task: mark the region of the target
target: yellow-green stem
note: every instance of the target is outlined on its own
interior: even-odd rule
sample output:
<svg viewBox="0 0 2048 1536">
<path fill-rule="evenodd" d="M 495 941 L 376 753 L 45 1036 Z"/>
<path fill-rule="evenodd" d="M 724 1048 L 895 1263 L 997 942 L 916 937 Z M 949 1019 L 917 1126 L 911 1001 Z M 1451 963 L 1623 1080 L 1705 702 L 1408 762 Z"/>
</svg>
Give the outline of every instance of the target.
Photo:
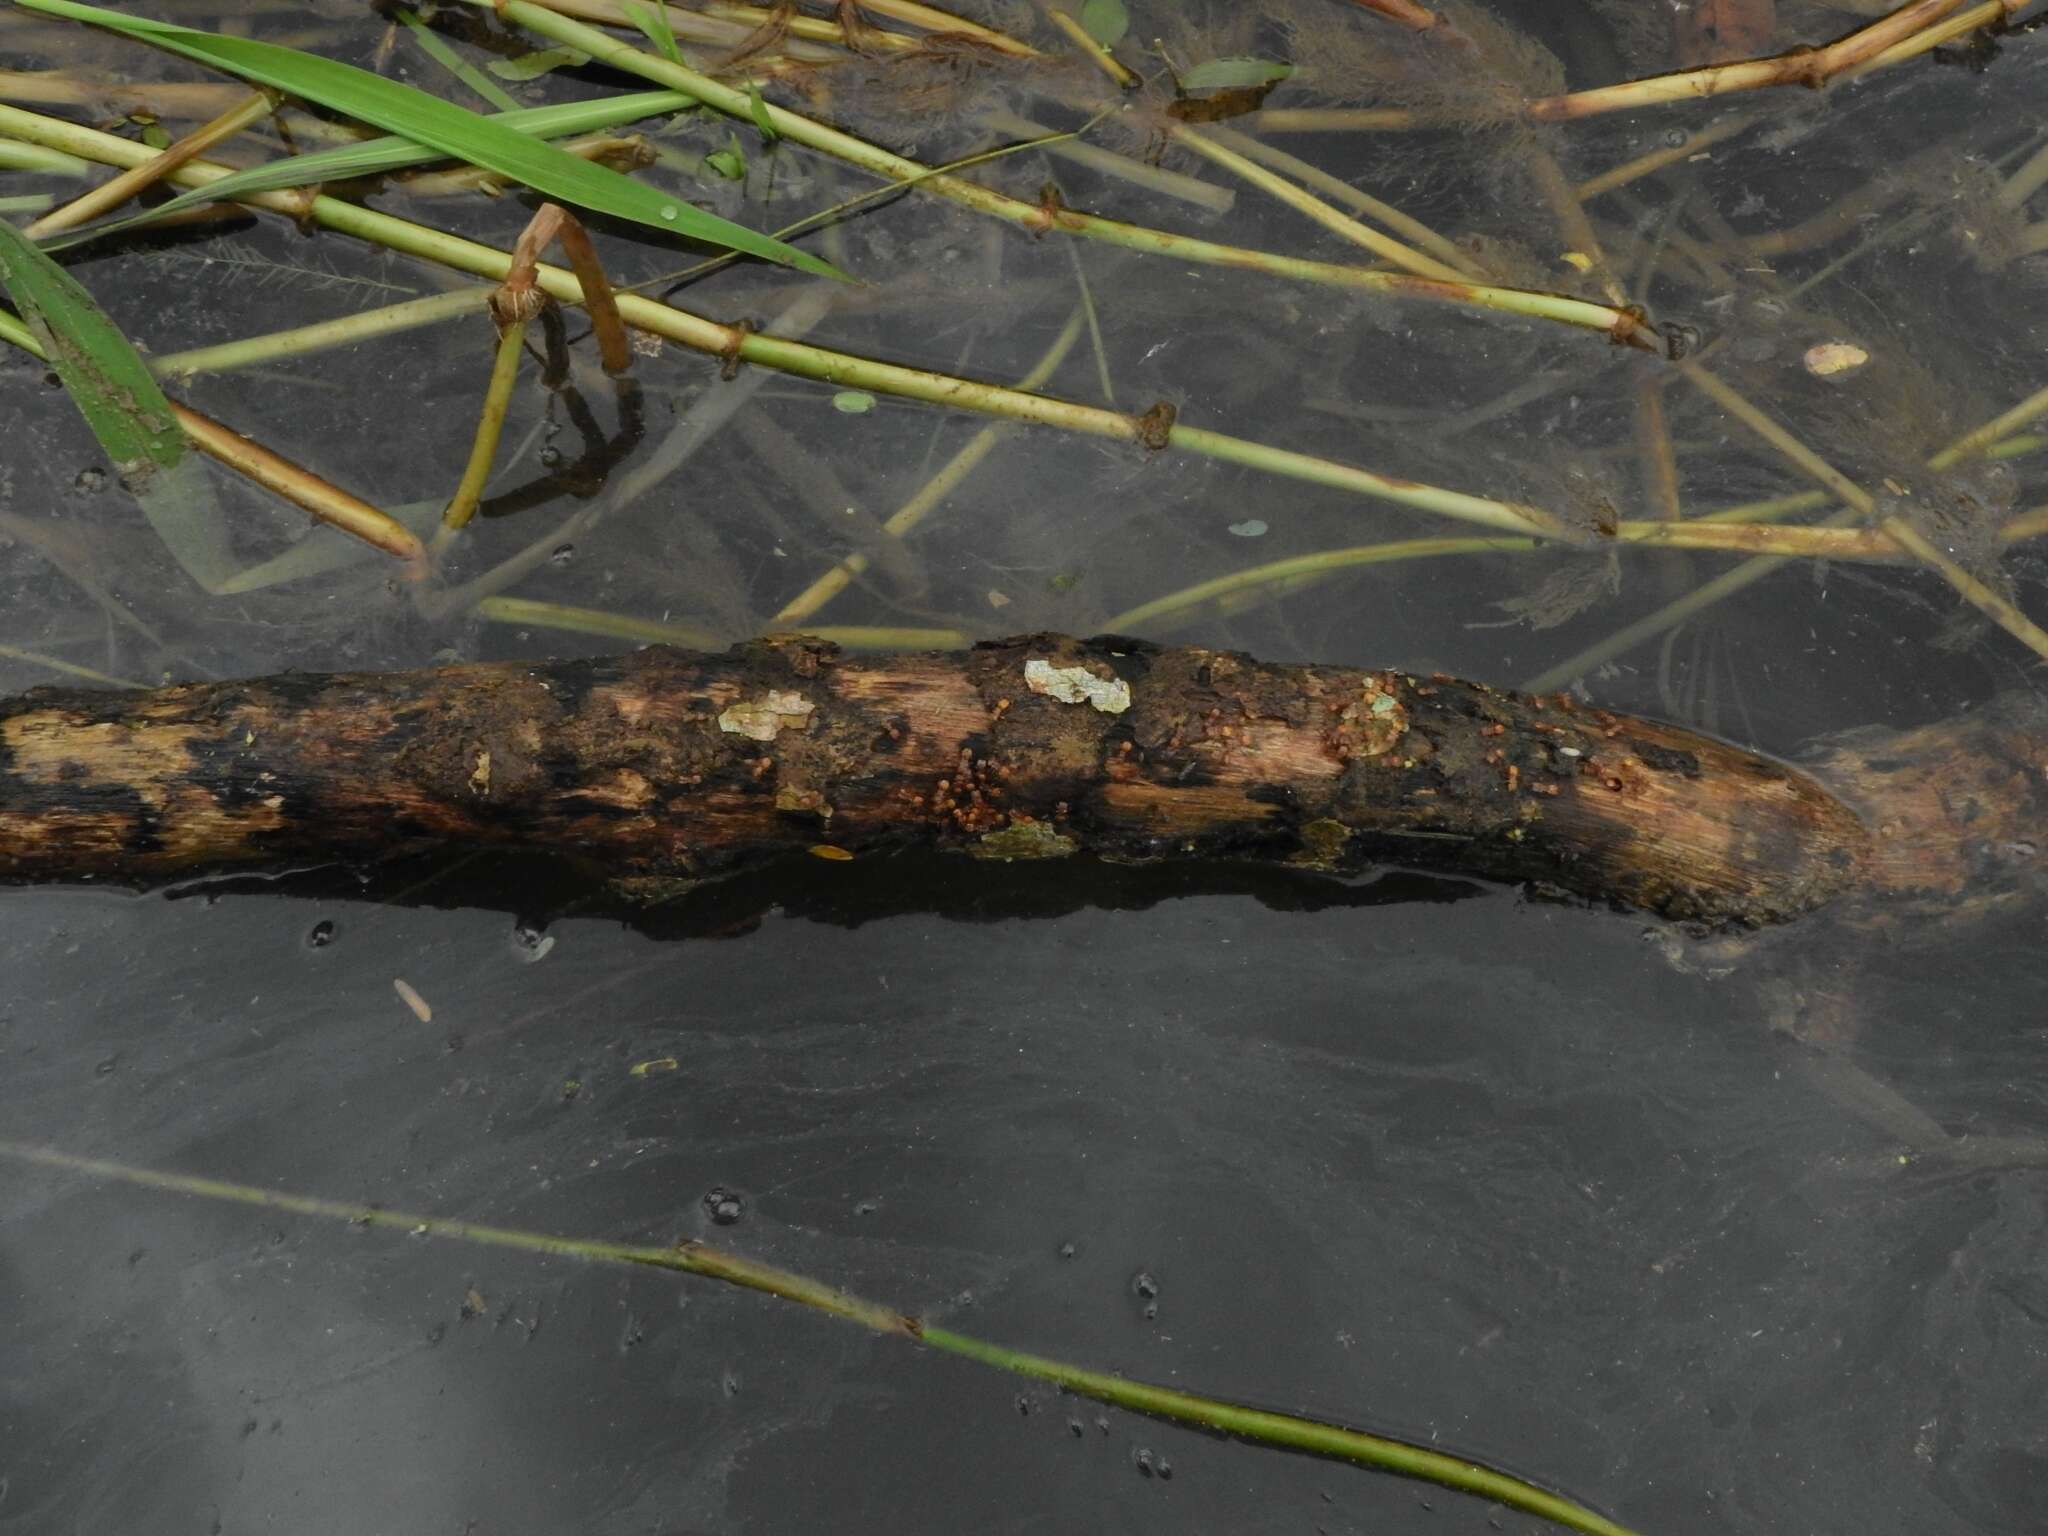
<svg viewBox="0 0 2048 1536">
<path fill-rule="evenodd" d="M 479 504 L 495 458 L 523 351 L 527 320 L 515 317 L 502 325 L 469 456 L 455 492 L 443 513 L 441 533 L 433 549 L 438 554 L 445 545 L 445 537 L 466 526 Z"/>
</svg>

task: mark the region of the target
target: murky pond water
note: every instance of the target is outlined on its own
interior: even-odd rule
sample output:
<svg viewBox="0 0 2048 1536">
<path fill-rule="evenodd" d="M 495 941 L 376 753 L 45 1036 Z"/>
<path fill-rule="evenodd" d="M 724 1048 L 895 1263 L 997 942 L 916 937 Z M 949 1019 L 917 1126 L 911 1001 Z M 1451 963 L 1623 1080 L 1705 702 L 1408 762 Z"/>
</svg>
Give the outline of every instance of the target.
<svg viewBox="0 0 2048 1536">
<path fill-rule="evenodd" d="M 212 880 L 141 895 L 75 888 L 0 891 L 0 1138 L 127 1164 L 563 1237 L 659 1245 L 696 1237 L 1019 1349 L 1453 1449 L 1558 1488 L 1645 1533 L 1895 1530 L 1981 1536 L 2048 1529 L 2048 1175 L 2021 1143 L 2048 1130 L 2038 911 L 1875 943 L 1824 916 L 1729 951 L 1647 920 L 1399 870 L 1351 884 L 1275 869 L 985 865 L 937 857 L 786 865 L 637 913 L 550 866 L 472 857 Z M 195 530 L 146 520 L 41 362 L 0 350 L 0 689 L 601 653 L 662 636 L 707 645 L 801 626 L 898 649 L 1055 628 L 1559 687 L 1790 757 L 1828 731 L 1923 725 L 2036 683 L 2036 657 L 1929 571 L 1831 549 L 1701 602 L 1741 553 L 1633 545 L 1615 527 L 1851 486 L 1857 526 L 1901 517 L 2038 615 L 2041 556 L 1999 530 L 2041 500 L 2040 455 L 2020 424 L 1997 462 L 1929 470 L 1940 448 L 2043 387 L 2045 202 L 2028 186 L 2048 72 L 2037 33 L 1896 64 L 1825 93 L 1769 91 L 1527 127 L 1505 105 L 1673 67 L 1674 38 L 1629 6 L 1449 5 L 1451 53 L 1343 0 L 1132 4 L 1116 54 L 1150 83 L 1126 98 L 1035 7 L 959 5 L 1056 59 L 755 33 L 752 20 L 680 44 L 695 61 L 760 73 L 768 99 L 936 164 L 1087 122 L 1084 138 L 995 158 L 967 173 L 1044 213 L 1039 228 L 915 192 L 869 203 L 805 246 L 865 281 L 846 289 L 753 263 L 666 285 L 702 251 L 596 220 L 607 269 L 700 316 L 952 378 L 1038 381 L 1044 394 L 1294 453 L 1168 446 L 933 407 L 861 378 L 822 383 L 666 345 L 607 378 L 577 313 L 536 329 L 485 501 L 427 582 L 223 471 L 214 481 L 237 563 L 299 561 L 284 580 L 210 596 L 187 576 Z M 714 1283 L 9 1166 L 0 1187 L 0 1531 L 1525 1531 L 1541 1523 L 1442 1489 L 1225 1440 L 1087 1402 Z M 431 533 L 468 453 L 494 336 L 473 310 L 438 324 L 178 373 L 173 396 Z M 67 265 L 126 332 L 159 357 L 426 298 L 471 281 L 429 261 L 269 217 L 77 249 Z M 176 134 L 243 95 L 195 67 L 25 11 L 0 21 L 1 99 L 134 138 L 150 104 Z M 1386 224 L 1407 252 L 1514 289 L 1644 305 L 1660 344 L 1621 347 L 1582 322 L 1382 292 L 1349 276 L 1382 260 L 1244 180 L 1225 159 L 1279 150 L 1425 224 Z M 879 185 L 803 145 L 707 113 L 645 121 L 649 182 L 756 228 L 779 228 Z M 155 8 L 358 62 L 477 107 L 413 31 L 347 7 L 249 4 Z M 507 248 L 533 200 L 432 187 L 379 189 L 375 207 Z M 1291 275 L 1047 230 L 1066 208 L 1326 265 Z M 1247 58 L 1293 62 L 1257 115 L 1164 117 L 1176 74 Z M 0 207 L 20 223 L 85 181 L 4 153 L 32 130 L 0 117 Z M 1345 467 L 1553 515 L 1581 538 L 1528 541 L 1465 504 L 1364 487 Z M 435 20 L 466 64 L 519 60 L 541 42 L 454 5 Z M 491 82 L 523 105 L 619 90 L 621 75 L 577 66 Z M 1833 996 L 1854 1043 L 1825 1053 L 1780 1029 L 1788 994 Z M 1772 47 L 1842 35 L 1874 8 L 1778 4 Z M 1912 1140 L 1927 1123 L 2017 1149 L 1972 1161 Z M 1583 183 L 1660 151 L 1666 163 L 1609 188 Z M 1287 113 L 1417 113 L 1404 124 Z"/>
</svg>

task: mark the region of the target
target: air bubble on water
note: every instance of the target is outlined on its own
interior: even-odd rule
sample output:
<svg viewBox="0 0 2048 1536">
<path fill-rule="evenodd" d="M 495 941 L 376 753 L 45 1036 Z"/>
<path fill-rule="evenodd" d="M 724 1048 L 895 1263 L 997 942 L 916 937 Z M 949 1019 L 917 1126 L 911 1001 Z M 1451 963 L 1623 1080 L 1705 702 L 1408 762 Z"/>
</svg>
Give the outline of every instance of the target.
<svg viewBox="0 0 2048 1536">
<path fill-rule="evenodd" d="M 561 566 L 568 564 L 575 556 L 575 546 L 571 543 L 565 543 L 556 547 L 551 553 L 549 559 L 554 565 Z"/>
<path fill-rule="evenodd" d="M 563 460 L 563 455 L 560 449 L 551 444 L 546 444 L 539 450 L 538 457 L 542 465 L 547 468 L 552 469 L 559 467 Z"/>
<path fill-rule="evenodd" d="M 720 1381 L 721 1390 L 725 1396 L 729 1398 L 738 1395 L 741 1387 L 740 1378 L 734 1370 L 728 1367 L 722 1371 Z"/>
<path fill-rule="evenodd" d="M 74 480 L 73 487 L 76 492 L 88 495 L 97 494 L 103 490 L 106 483 L 107 476 L 105 471 L 98 467 L 87 467 L 79 472 Z"/>
<path fill-rule="evenodd" d="M 1075 1257 L 1078 1251 L 1075 1243 L 1068 1241 L 1061 1244 L 1058 1250 L 1058 1257 L 1063 1260 L 1069 1260 Z"/>
<path fill-rule="evenodd" d="M 1689 135 L 1684 129 L 1674 127 L 1666 131 L 1663 137 L 1665 144 L 1671 148 L 1682 148 L 1689 140 Z"/>
<path fill-rule="evenodd" d="M 546 958 L 556 944 L 555 937 L 545 932 L 538 924 L 523 921 L 515 924 L 511 934 L 515 953 L 523 962 L 534 963 Z"/>
<path fill-rule="evenodd" d="M 1142 1477 L 1149 1478 L 1155 1476 L 1156 1469 L 1152 1452 L 1147 1448 L 1140 1447 L 1134 1453 L 1133 1460 L 1137 1470 Z"/>
<path fill-rule="evenodd" d="M 722 1186 L 715 1186 L 702 1197 L 702 1204 L 711 1221 L 716 1225 L 727 1226 L 735 1224 L 740 1220 L 744 1212 L 744 1205 L 740 1196 Z"/>
<path fill-rule="evenodd" d="M 1075 1438 L 1082 1438 L 1085 1432 L 1085 1426 L 1079 1418 L 1069 1418 L 1068 1423 L 1068 1428 L 1071 1436 Z"/>
<path fill-rule="evenodd" d="M 1149 1271 L 1141 1269 L 1132 1275 L 1130 1285 L 1133 1294 L 1144 1300 L 1154 1300 L 1160 1295 L 1160 1287 L 1158 1281 Z"/>
<path fill-rule="evenodd" d="M 322 920 L 315 923 L 306 935 L 305 942 L 307 947 L 317 949 L 325 947 L 333 942 L 336 932 L 336 924 L 331 920 Z"/>
<path fill-rule="evenodd" d="M 1026 1396 L 1019 1394 L 1015 1400 L 1015 1405 L 1021 1417 L 1029 1417 L 1032 1412 L 1032 1404 Z"/>
</svg>

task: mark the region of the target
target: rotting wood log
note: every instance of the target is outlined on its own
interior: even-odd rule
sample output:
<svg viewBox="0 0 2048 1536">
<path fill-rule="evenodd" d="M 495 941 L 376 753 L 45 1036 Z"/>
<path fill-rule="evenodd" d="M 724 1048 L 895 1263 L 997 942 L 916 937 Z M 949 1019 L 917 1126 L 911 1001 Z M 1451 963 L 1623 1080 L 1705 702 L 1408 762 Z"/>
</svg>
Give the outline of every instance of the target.
<svg viewBox="0 0 2048 1536">
<path fill-rule="evenodd" d="M 1342 667 L 1267 664 L 1219 650 L 1037 634 L 952 653 L 851 656 L 804 636 L 769 638 L 714 655 L 654 647 L 623 656 L 539 664 L 483 663 L 386 674 L 286 675 L 126 694 L 47 687 L 0 704 L 0 880 L 148 883 L 205 871 L 381 857 L 436 845 L 538 849 L 573 854 L 613 881 L 652 894 L 820 843 L 854 854 L 925 844 L 992 857 L 1260 858 L 1344 873 L 1389 863 L 1515 882 L 1709 927 L 1754 927 L 1788 920 L 1849 896 L 1895 897 L 1921 913 L 2016 894 L 2037 862 L 2048 716 L 2029 703 L 1980 712 L 1964 730 L 1843 739 L 1802 772 L 1674 726 L 1440 677 Z"/>
</svg>

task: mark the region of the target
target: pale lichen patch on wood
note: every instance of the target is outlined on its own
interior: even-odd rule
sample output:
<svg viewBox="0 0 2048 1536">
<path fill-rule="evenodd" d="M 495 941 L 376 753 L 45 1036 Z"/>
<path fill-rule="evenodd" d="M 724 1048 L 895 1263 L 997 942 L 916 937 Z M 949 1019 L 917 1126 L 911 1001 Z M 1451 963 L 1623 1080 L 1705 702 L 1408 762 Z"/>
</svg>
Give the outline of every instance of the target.
<svg viewBox="0 0 2048 1536">
<path fill-rule="evenodd" d="M 1100 712 L 1112 714 L 1122 713 L 1131 707 L 1131 693 L 1128 683 L 1113 674 L 1104 679 L 1083 665 L 1056 667 L 1042 657 L 1026 660 L 1023 671 L 1027 687 L 1033 692 L 1070 704 L 1087 703 Z"/>
<path fill-rule="evenodd" d="M 770 689 L 759 699 L 742 700 L 727 707 L 718 717 L 721 731 L 738 734 L 763 742 L 773 741 L 783 729 L 808 730 L 815 706 L 796 692 Z"/>
</svg>

